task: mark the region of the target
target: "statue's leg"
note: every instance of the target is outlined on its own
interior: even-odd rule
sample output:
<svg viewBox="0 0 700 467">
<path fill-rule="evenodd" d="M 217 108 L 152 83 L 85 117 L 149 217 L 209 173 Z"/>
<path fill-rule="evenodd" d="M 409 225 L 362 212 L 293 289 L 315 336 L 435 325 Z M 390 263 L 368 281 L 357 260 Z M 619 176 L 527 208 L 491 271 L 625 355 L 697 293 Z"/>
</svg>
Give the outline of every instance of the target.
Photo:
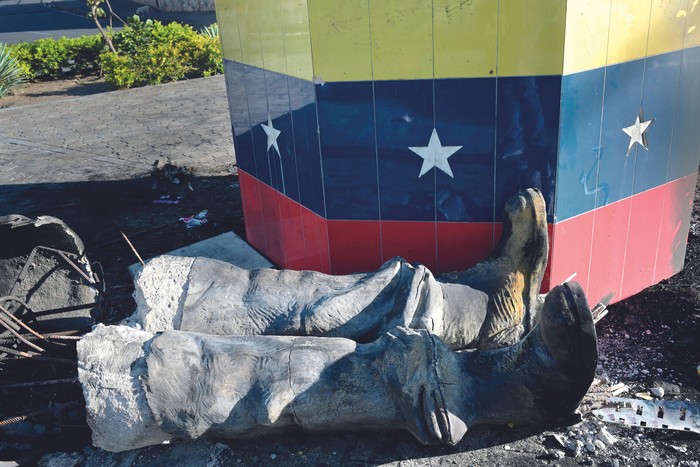
<svg viewBox="0 0 700 467">
<path fill-rule="evenodd" d="M 592 381 L 597 361 L 595 328 L 580 287 L 567 285 L 555 289 L 546 300 L 539 325 L 520 343 L 500 350 L 454 352 L 432 333 L 401 328 L 394 329 L 370 345 L 340 338 L 261 336 L 215 336 L 170 330 L 151 339 L 143 339 L 143 332 L 121 327 L 99 327 L 78 344 L 79 370 L 95 445 L 117 452 L 159 442 L 169 437 L 188 438 L 250 438 L 298 429 L 308 432 L 406 429 L 423 443 L 455 444 L 471 426 L 484 423 L 528 423 L 548 421 L 571 414 Z M 113 348 L 131 348 L 144 350 L 114 354 Z"/>
<path fill-rule="evenodd" d="M 481 348 L 507 345 L 518 340 L 529 327 L 528 311 L 537 296 L 547 258 L 547 226 L 543 200 L 537 190 L 529 190 L 509 199 L 504 216 L 504 232 L 498 247 L 490 257 L 470 270 L 438 280 L 424 266 L 413 266 L 400 259 L 392 259 L 373 273 L 335 276 L 315 272 L 265 269 L 248 271 L 229 264 L 204 258 L 159 257 L 146 266 L 137 279 L 135 297 L 138 309 L 133 318 L 149 332 L 177 329 L 221 335 L 305 335 L 344 337 L 363 342 L 371 341 L 396 325 L 428 330 L 440 336 L 453 348 Z"/>
<path fill-rule="evenodd" d="M 436 373 L 434 339 L 428 332 L 399 328 L 368 345 L 341 338 L 270 336 L 215 336 L 179 331 L 167 331 L 154 337 L 144 332 L 123 326 L 99 326 L 78 344 L 79 375 L 85 397 L 88 423 L 93 430 L 93 445 L 114 452 L 157 444 L 172 438 L 253 438 L 297 430 L 313 432 L 408 429 L 424 443 L 439 442 L 444 435 L 434 423 L 435 416 L 446 417 L 436 404 L 443 404 L 438 396 L 440 382 Z"/>
<path fill-rule="evenodd" d="M 175 329 L 218 335 L 308 335 L 328 337 L 344 337 L 359 341 L 370 342 L 383 332 L 397 325 L 424 327 L 424 321 L 430 330 L 436 330 L 441 321 L 437 315 L 434 327 L 429 318 L 442 312 L 442 291 L 429 270 L 422 266 L 413 266 L 398 257 L 388 261 L 379 270 L 369 273 L 336 276 L 310 271 L 277 270 L 273 269 L 244 270 L 228 263 L 204 258 L 183 258 L 163 256 L 155 259 L 145 266 L 136 280 L 135 298 L 137 309 L 132 318 L 145 330 L 153 332 Z M 485 293 L 473 291 L 475 296 L 481 297 L 481 307 L 485 309 Z"/>
<path fill-rule="evenodd" d="M 446 299 L 445 323 L 459 323 L 469 319 L 460 308 L 460 289 L 455 285 L 463 285 L 485 292 L 489 298 L 488 308 L 474 342 L 464 341 L 455 347 L 493 348 L 512 344 L 521 338 L 537 322 L 537 310 L 540 306 L 539 293 L 548 258 L 548 235 L 545 202 L 539 190 L 529 189 L 508 199 L 503 214 L 503 232 L 497 247 L 489 257 L 468 270 L 441 275 L 437 279 L 443 286 L 446 295 L 455 295 L 454 299 Z"/>
</svg>

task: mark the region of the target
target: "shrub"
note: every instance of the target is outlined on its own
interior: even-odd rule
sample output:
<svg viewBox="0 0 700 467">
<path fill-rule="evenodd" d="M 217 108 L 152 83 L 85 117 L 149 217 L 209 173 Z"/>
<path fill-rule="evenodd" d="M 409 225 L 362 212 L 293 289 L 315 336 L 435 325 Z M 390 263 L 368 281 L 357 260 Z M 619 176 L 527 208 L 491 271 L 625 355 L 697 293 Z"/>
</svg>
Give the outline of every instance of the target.
<svg viewBox="0 0 700 467">
<path fill-rule="evenodd" d="M 69 38 L 63 37 L 59 39 L 47 38 L 29 42 L 24 42 L 11 46 L 13 55 L 17 58 L 26 76 L 32 79 L 47 79 L 62 78 L 79 74 L 87 74 L 99 71 L 98 58 L 104 47 L 102 39 L 99 35 L 93 35 L 76 38 Z"/>
<path fill-rule="evenodd" d="M 125 88 L 218 74 L 223 72 L 223 62 L 219 37 L 212 31 L 219 30 L 212 25 L 205 33 L 198 33 L 190 26 L 177 23 L 163 24 L 157 21 L 140 21 L 137 15 L 128 19 L 123 29 L 117 32 L 109 31 L 113 43 L 119 53 L 108 51 L 100 34 L 76 38 L 44 39 L 12 45 L 11 50 L 25 76 L 31 79 L 47 79 L 64 78 L 78 74 L 103 73 L 107 82 L 118 88 Z"/>
<path fill-rule="evenodd" d="M 23 71 L 17 59 L 11 54 L 11 49 L 4 44 L 0 42 L 0 97 L 2 97 L 15 88 L 23 84 L 25 80 Z"/>
<path fill-rule="evenodd" d="M 220 43 L 218 39 L 199 34 L 189 26 L 176 23 L 164 25 L 160 22 L 149 20 L 142 22 L 136 17 L 128 19 L 124 28 L 113 35 L 113 42 L 119 54 L 104 52 L 100 58 L 106 81 L 116 87 L 121 88 L 161 83 L 188 78 L 207 76 L 223 72 L 223 64 Z"/>
</svg>

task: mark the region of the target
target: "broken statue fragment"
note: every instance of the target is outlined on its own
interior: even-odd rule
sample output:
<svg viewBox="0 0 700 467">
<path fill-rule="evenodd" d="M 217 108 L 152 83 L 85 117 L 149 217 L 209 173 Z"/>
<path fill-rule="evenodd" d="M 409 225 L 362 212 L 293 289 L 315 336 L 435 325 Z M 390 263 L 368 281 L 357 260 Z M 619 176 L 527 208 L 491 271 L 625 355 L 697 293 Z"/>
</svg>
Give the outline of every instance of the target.
<svg viewBox="0 0 700 467">
<path fill-rule="evenodd" d="M 537 296 L 547 258 L 547 236 L 544 203 L 538 191 L 529 190 L 510 199 L 506 205 L 503 237 L 493 255 L 469 270 L 436 279 L 423 266 L 413 266 L 396 258 L 374 273 L 335 277 L 311 272 L 262 270 L 246 271 L 212 260 L 188 258 L 158 258 L 145 267 L 137 280 L 137 312 L 132 320 L 145 330 L 122 326 L 99 326 L 78 344 L 79 372 L 95 446 L 116 452 L 156 444 L 172 438 L 247 438 L 279 433 L 298 427 L 307 432 L 406 429 L 423 443 L 456 444 L 470 427 L 483 423 L 528 423 L 551 420 L 572 413 L 592 381 L 597 359 L 595 328 L 581 287 L 573 283 L 554 288 L 542 302 Z"/>
<path fill-rule="evenodd" d="M 537 325 L 523 340 L 501 349 L 455 351 L 430 332 L 397 327 L 383 334 L 374 342 L 363 344 L 344 338 L 275 336 L 216 336 L 172 329 L 156 335 L 124 326 L 99 326 L 78 344 L 79 372 L 95 446 L 112 451 L 121 451 L 160 443 L 171 438 L 247 438 L 284 433 L 296 426 L 307 432 L 408 429 L 422 444 L 457 444 L 471 426 L 488 423 L 528 423 L 550 421 L 570 414 L 577 406 L 592 381 L 597 361 L 596 331 L 583 292 L 576 283 L 556 287 L 547 295 Z"/>
<path fill-rule="evenodd" d="M 50 216 L 40 216 L 32 218 L 14 214 L 0 217 L 0 307 L 17 318 L 31 324 L 34 329 L 41 332 L 52 332 L 68 330 L 88 330 L 95 323 L 94 316 L 98 314 L 101 303 L 101 285 L 85 253 L 83 244 L 78 235 L 61 220 Z"/>
<path fill-rule="evenodd" d="M 175 329 L 221 335 L 302 335 L 346 338 L 369 343 L 396 326 L 427 330 L 437 335 L 451 348 L 493 348 L 514 343 L 530 330 L 535 321 L 539 291 L 547 262 L 548 245 L 545 203 L 539 191 L 530 189 L 510 198 L 505 207 L 503 233 L 498 246 L 491 256 L 468 270 L 435 278 L 426 267 L 412 265 L 400 258 L 394 258 L 372 273 L 335 276 L 309 271 L 278 270 L 270 269 L 246 270 L 227 263 L 205 258 L 159 257 L 148 263 L 137 277 L 135 296 L 137 311 L 131 319 L 147 331 L 154 332 Z"/>
</svg>

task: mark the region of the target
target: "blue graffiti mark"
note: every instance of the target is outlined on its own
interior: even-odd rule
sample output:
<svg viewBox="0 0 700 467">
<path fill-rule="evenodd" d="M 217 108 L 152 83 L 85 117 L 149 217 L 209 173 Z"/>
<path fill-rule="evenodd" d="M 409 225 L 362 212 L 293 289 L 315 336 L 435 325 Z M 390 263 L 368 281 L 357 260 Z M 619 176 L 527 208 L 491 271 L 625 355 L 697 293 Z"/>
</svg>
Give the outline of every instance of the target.
<svg viewBox="0 0 700 467">
<path fill-rule="evenodd" d="M 592 188 L 589 188 L 588 179 L 595 179 L 596 174 L 601 160 L 603 158 L 604 148 L 603 146 L 596 146 L 591 149 L 597 157 L 594 162 L 589 171 L 582 173 L 580 179 L 585 195 L 589 196 L 601 192 L 603 193 L 603 203 L 600 205 L 604 205 L 608 203 L 609 193 L 610 192 L 609 185 L 605 183 L 601 184 L 598 184 Z"/>
</svg>

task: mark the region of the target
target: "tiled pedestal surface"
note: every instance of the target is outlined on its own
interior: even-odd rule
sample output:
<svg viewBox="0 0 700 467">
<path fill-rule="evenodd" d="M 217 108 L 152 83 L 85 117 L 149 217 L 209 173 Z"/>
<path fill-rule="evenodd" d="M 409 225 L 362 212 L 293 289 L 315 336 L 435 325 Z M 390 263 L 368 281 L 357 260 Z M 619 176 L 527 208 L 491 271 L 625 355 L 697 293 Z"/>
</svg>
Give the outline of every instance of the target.
<svg viewBox="0 0 700 467">
<path fill-rule="evenodd" d="M 697 0 L 217 0 L 216 6 L 223 44 L 228 95 L 249 242 L 281 267 L 343 273 L 373 269 L 397 254 L 441 272 L 465 268 L 488 255 L 500 235 L 502 206 L 507 197 L 526 187 L 540 187 L 549 205 L 551 256 L 545 289 L 575 275 L 593 304 L 602 299 L 618 301 L 682 269 L 700 152 L 700 129 L 696 123 L 700 105 L 700 10 Z"/>
</svg>

